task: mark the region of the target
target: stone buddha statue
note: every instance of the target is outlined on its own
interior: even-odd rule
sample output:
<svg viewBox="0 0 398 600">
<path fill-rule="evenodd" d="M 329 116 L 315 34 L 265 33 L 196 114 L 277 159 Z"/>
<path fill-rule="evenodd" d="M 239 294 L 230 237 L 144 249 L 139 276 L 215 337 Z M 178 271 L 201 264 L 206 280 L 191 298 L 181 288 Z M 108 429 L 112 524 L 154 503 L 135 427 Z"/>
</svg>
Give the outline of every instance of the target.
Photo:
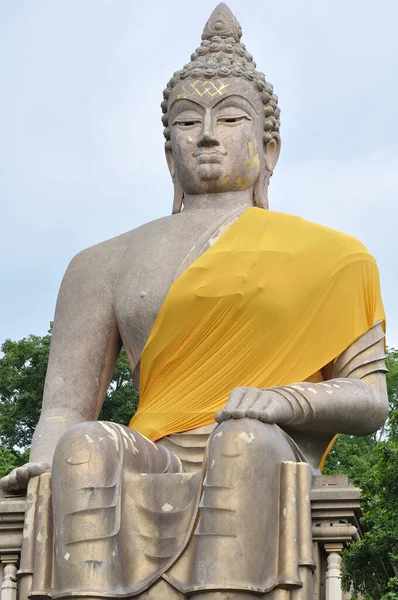
<svg viewBox="0 0 398 600">
<path fill-rule="evenodd" d="M 34 435 L 30 462 L 1 480 L 2 489 L 15 494 L 28 488 L 28 503 L 21 573 L 33 573 L 31 597 L 129 598 L 217 600 L 266 598 L 270 600 L 312 599 L 313 560 L 309 493 L 311 482 L 337 433 L 365 435 L 379 429 L 387 416 L 383 316 L 376 263 L 361 243 L 351 237 L 300 219 L 268 210 L 268 185 L 280 152 L 278 99 L 241 41 L 241 27 L 223 2 L 213 12 L 190 62 L 174 74 L 164 92 L 162 104 L 166 157 L 175 189 L 172 214 L 78 253 L 67 269 L 58 297 L 41 416 Z M 124 345 L 140 395 L 140 406 L 129 427 L 97 420 L 118 354 Z"/>
</svg>

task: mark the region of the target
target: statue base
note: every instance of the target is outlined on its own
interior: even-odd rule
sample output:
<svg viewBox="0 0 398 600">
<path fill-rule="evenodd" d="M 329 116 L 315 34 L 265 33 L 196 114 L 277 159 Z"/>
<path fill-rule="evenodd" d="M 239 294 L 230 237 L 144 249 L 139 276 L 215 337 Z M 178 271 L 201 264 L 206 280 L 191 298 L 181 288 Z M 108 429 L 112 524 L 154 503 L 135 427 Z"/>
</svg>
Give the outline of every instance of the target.
<svg viewBox="0 0 398 600">
<path fill-rule="evenodd" d="M 360 499 L 360 490 L 349 483 L 347 476 L 342 475 L 314 476 L 310 497 L 312 521 L 312 534 L 316 567 L 314 574 L 314 596 L 310 600 L 347 600 L 351 595 L 344 595 L 341 589 L 341 552 L 346 544 L 361 539 L 362 533 L 359 521 L 361 516 Z M 8 496 L 0 493 L 0 579 L 1 593 L 0 600 L 28 600 L 34 573 L 19 570 L 24 528 L 29 528 L 29 515 L 25 514 L 27 502 L 25 497 L 17 496 Z M 165 600 L 183 600 L 184 596 L 162 580 L 163 589 L 149 590 L 137 596 L 142 600 L 154 600 L 158 598 Z M 256 597 L 271 600 L 293 600 L 291 591 L 279 589 L 264 595 L 253 594 Z M 45 522 L 39 526 L 39 535 L 45 536 Z M 295 590 L 294 600 L 307 600 L 296 594 L 300 590 Z M 193 598 L 200 600 L 197 593 Z"/>
</svg>

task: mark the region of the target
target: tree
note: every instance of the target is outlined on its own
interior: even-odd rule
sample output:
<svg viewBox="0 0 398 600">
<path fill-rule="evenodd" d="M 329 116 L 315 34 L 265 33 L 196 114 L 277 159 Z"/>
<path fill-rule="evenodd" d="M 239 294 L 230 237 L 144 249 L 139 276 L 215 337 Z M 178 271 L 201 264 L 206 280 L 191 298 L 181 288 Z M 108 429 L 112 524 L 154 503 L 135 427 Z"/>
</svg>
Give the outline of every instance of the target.
<svg viewBox="0 0 398 600">
<path fill-rule="evenodd" d="M 389 440 L 398 442 L 398 349 L 388 349 L 386 362 L 389 372 L 387 378 L 387 385 L 389 400 L 389 402 L 388 436 Z"/>
<path fill-rule="evenodd" d="M 27 461 L 28 451 L 36 424 L 39 419 L 51 338 L 51 327 L 48 334 L 42 337 L 31 335 L 19 341 L 6 340 L 1 347 L 3 354 L 0 360 L 0 477 L 6 474 L 13 468 Z M 137 408 L 138 394 L 132 383 L 131 371 L 126 354 L 122 351 L 117 362 L 113 376 L 105 398 L 104 405 L 99 418 L 123 424 L 127 424 Z"/>
</svg>

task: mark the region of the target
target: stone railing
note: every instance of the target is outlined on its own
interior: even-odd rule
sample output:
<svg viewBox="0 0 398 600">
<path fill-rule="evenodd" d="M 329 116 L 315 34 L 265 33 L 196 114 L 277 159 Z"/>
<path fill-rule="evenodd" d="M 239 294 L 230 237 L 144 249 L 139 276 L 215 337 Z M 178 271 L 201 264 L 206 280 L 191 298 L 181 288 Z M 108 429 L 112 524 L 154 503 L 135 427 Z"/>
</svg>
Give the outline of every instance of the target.
<svg viewBox="0 0 398 600">
<path fill-rule="evenodd" d="M 351 595 L 344 596 L 341 587 L 341 551 L 348 542 L 360 539 L 361 535 L 359 520 L 361 514 L 360 505 L 360 490 L 351 485 L 346 476 L 319 476 L 314 478 L 311 492 L 312 526 L 315 558 L 317 565 L 315 575 L 313 600 L 347 600 Z M 23 533 L 26 498 L 14 496 L 4 496 L 0 491 L 0 572 L 1 600 L 27 600 L 28 591 L 26 590 L 27 578 L 18 572 Z"/>
</svg>

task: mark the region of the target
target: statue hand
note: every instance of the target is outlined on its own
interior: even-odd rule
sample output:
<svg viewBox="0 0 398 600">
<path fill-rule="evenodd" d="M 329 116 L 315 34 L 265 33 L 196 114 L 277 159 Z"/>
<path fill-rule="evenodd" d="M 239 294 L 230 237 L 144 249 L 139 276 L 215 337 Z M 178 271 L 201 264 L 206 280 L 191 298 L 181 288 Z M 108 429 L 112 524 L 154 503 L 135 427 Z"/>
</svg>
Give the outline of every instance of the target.
<svg viewBox="0 0 398 600">
<path fill-rule="evenodd" d="M 4 492 L 17 494 L 26 491 L 27 486 L 30 478 L 40 475 L 45 472 L 50 470 L 50 465 L 46 462 L 29 462 L 22 466 L 12 470 L 10 474 L 0 479 L 0 487 Z"/>
<path fill-rule="evenodd" d="M 215 420 L 219 423 L 229 419 L 250 418 L 259 420 L 266 423 L 284 425 L 288 424 L 294 418 L 293 409 L 291 403 L 285 398 L 271 389 L 261 389 L 245 387 L 234 388 L 230 395 L 226 406 L 215 415 Z"/>
</svg>

